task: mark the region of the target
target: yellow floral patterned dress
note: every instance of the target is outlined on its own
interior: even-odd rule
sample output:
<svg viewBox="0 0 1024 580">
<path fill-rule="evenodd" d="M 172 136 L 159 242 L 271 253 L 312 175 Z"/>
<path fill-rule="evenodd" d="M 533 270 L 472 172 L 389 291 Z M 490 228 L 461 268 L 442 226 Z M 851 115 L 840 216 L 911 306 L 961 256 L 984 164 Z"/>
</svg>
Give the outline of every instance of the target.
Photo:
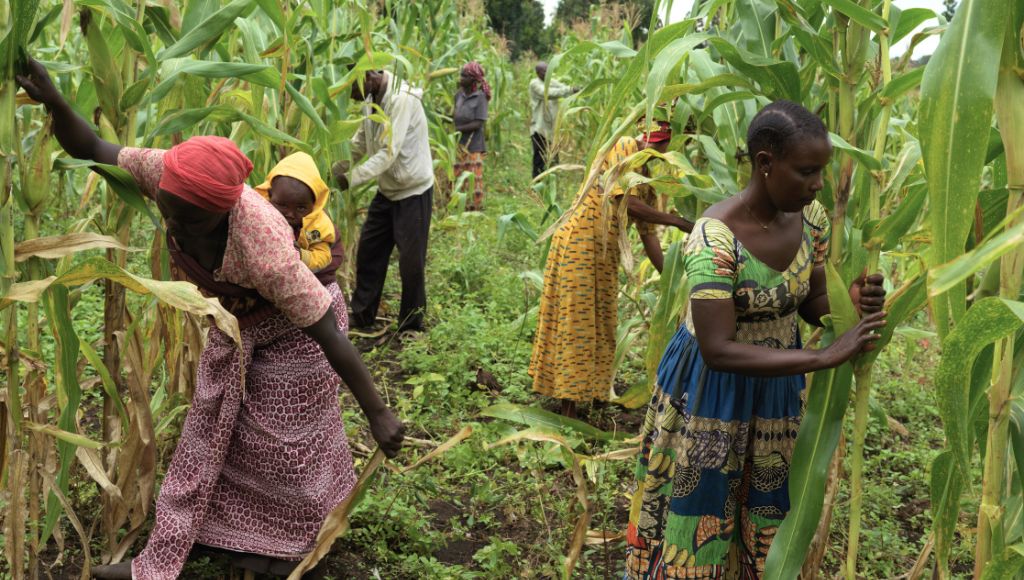
<svg viewBox="0 0 1024 580">
<path fill-rule="evenodd" d="M 620 259 L 618 239 L 620 230 L 619 205 L 626 192 L 616 185 L 608 192 L 613 203 L 606 203 L 605 191 L 598 180 L 574 206 L 571 214 L 554 234 L 546 263 L 538 323 L 529 370 L 534 380 L 533 389 L 542 395 L 576 401 L 607 400 L 612 383 L 617 321 L 618 270 Z M 602 173 L 639 150 L 637 140 L 624 136 L 600 162 Z M 628 194 L 641 197 L 650 202 L 655 194 L 647 186 L 629 189 Z M 641 234 L 652 232 L 654 226 L 641 222 L 635 222 Z"/>
</svg>

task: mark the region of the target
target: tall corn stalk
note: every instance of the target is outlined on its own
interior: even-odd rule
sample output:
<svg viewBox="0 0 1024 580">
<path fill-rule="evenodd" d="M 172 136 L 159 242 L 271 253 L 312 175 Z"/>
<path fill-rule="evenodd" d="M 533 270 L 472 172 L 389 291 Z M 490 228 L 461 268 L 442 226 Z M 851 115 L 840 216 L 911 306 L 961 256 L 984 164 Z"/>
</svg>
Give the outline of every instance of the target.
<svg viewBox="0 0 1024 580">
<path fill-rule="evenodd" d="M 848 546 L 846 555 L 845 572 L 847 580 L 854 580 L 857 576 L 857 563 L 862 515 L 863 497 L 864 447 L 866 436 L 874 363 L 872 357 L 856 362 L 854 369 L 855 389 L 853 430 L 850 453 L 850 496 Z M 881 114 L 877 121 L 873 155 L 880 163 L 884 160 L 892 103 L 883 102 Z M 889 29 L 879 32 L 879 67 L 881 71 L 881 81 L 876 90 L 881 91 L 892 81 L 892 69 L 889 52 Z M 873 221 L 881 219 L 881 199 L 884 174 L 878 172 L 870 182 L 867 221 Z M 878 271 L 880 249 L 877 245 L 868 249 L 866 272 L 872 274 Z M 889 22 L 891 0 L 884 0 L 882 6 L 882 21 Z"/>
<path fill-rule="evenodd" d="M 10 420 L 10 432 L 5 427 L 0 453 L 11 460 L 0 462 L 7 470 L 0 469 L 0 479 L 5 475 L 8 485 L 8 511 L 5 520 L 6 551 L 14 578 L 24 577 L 25 553 L 29 554 L 29 572 L 32 578 L 38 577 L 38 528 L 32 528 L 26 547 L 25 517 L 39 516 L 39 483 L 31 464 L 32 452 L 40 449 L 39 437 L 27 436 L 23 428 L 24 412 L 19 360 L 18 313 L 13 307 L 0 315 L 0 326 L 4 329 L 7 363 L 6 405 Z M 24 168 L 27 164 L 22 152 L 15 113 L 15 74 L 19 57 L 34 21 L 38 2 L 21 1 L 9 2 L 0 13 L 0 24 L 6 33 L 0 58 L 4 59 L 3 85 L 0 89 L 0 117 L 6 120 L 0 127 L 0 205 L 0 296 L 6 296 L 18 276 L 15 262 L 14 233 L 14 161 Z M 37 389 L 28 394 L 29 406 L 36 400 Z M 26 490 L 28 494 L 26 515 Z"/>
<path fill-rule="evenodd" d="M 975 557 L 975 577 L 981 577 L 994 555 L 1001 556 L 1005 546 L 1003 534 L 1004 520 L 1003 499 L 1007 485 L 1006 481 L 1009 421 L 1015 350 L 1014 333 L 1010 333 L 996 343 L 993 359 L 992 381 L 988 394 L 988 425 L 983 472 L 982 495 L 978 519 L 978 539 Z M 1006 227 L 1012 229 L 1019 224 L 1024 224 L 1024 215 L 1017 212 L 1024 207 L 1024 89 L 1022 47 L 1024 10 L 1018 1 L 1009 7 L 994 103 L 997 122 L 1005 150 L 1008 190 L 1007 216 L 1014 216 Z M 1019 300 L 1024 272 L 1024 246 L 1019 246 L 1002 256 L 1000 263 L 999 296 L 1007 300 Z"/>
<path fill-rule="evenodd" d="M 983 347 L 1003 338 L 992 369 L 1000 375 L 1013 353 L 1004 350 L 1022 321 L 1018 306 L 1004 298 L 984 298 L 966 308 L 966 279 L 986 264 L 974 256 L 1001 239 L 997 237 L 961 257 L 972 224 L 996 96 L 1011 95 L 1018 90 L 1001 78 L 1000 62 L 1007 50 L 1004 42 L 1019 48 L 1019 3 L 994 0 L 971 0 L 963 3 L 928 65 L 922 85 L 921 144 L 928 182 L 933 241 L 932 264 L 950 263 L 928 272 L 933 311 L 943 345 L 943 358 L 936 372 L 936 391 L 947 440 L 947 449 L 933 461 L 931 490 L 937 571 L 942 578 L 949 575 L 948 561 L 962 493 L 970 486 L 974 436 L 975 405 L 982 397 L 988 377 L 972 378 L 971 371 Z M 975 569 L 979 575 L 994 555 L 993 540 L 998 544 L 1002 527 L 998 504 L 1005 460 L 997 467 L 986 459 Z M 1005 406 L 1009 390 L 1001 387 L 1010 381 L 1008 372 L 1005 380 L 997 375 L 990 391 L 989 445 L 985 449 L 992 459 L 1005 458 Z M 1002 101 L 999 120 L 1004 139 L 1014 147 L 1019 145 L 1013 137 L 1016 119 Z M 1017 282 L 1007 278 L 1000 288 L 1008 293 L 1019 286 L 1020 270 L 1015 258 L 1010 257 L 1006 265 L 1016 269 Z M 950 279 L 945 273 L 958 267 L 963 264 L 964 275 Z M 1014 189 L 1020 185 L 1019 165 L 1015 165 Z M 1017 207 L 1019 194 L 1010 196 L 1010 207 Z M 1007 21 L 1016 23 L 1007 40 Z"/>
</svg>

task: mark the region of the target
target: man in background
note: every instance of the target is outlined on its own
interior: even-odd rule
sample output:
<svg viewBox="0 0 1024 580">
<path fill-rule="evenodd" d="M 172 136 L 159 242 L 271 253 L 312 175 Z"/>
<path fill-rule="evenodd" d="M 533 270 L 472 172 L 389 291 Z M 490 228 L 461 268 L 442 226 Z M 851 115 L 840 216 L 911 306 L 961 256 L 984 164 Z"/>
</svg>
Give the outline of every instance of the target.
<svg viewBox="0 0 1024 580">
<path fill-rule="evenodd" d="M 365 102 L 364 113 L 366 117 L 351 142 L 352 160 L 358 160 L 365 154 L 367 160 L 351 169 L 346 161 L 337 162 L 331 170 L 341 189 L 347 189 L 377 179 L 377 193 L 370 205 L 361 231 L 356 260 L 356 284 L 351 303 L 351 324 L 357 330 L 373 332 L 392 250 L 397 246 L 402 290 L 398 322 L 398 331 L 422 331 L 426 304 L 425 265 L 431 216 L 434 176 L 428 134 L 428 125 L 422 103 L 422 90 L 414 88 L 386 71 L 366 71 L 362 84 L 354 83 L 351 98 Z M 390 127 L 369 119 L 374 104 L 381 108 L 390 120 Z"/>
<path fill-rule="evenodd" d="M 549 146 L 553 138 L 554 128 L 558 113 L 559 100 L 579 91 L 575 88 L 567 86 L 554 79 L 551 80 L 545 93 L 545 81 L 547 69 L 547 62 L 541 61 L 535 67 L 536 77 L 529 82 L 529 93 L 532 111 L 531 124 L 531 137 L 533 149 L 533 165 L 532 174 L 534 178 L 547 169 Z"/>
</svg>

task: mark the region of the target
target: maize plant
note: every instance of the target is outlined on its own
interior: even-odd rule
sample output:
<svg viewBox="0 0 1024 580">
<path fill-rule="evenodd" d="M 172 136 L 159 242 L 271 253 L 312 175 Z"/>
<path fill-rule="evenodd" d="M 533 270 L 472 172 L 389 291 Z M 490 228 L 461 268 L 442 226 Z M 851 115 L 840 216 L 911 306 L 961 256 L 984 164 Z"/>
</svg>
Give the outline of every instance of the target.
<svg viewBox="0 0 1024 580">
<path fill-rule="evenodd" d="M 652 186 L 661 204 L 691 218 L 742 189 L 752 168 L 740 159 L 749 122 L 763 105 L 780 98 L 798 101 L 827 120 L 835 153 L 819 200 L 832 212 L 832 251 L 827 270 L 832 316 L 816 341 L 824 345 L 858 321 L 846 288 L 865 271 L 887 273 L 889 317 L 876 351 L 810 378 L 806 407 L 789 477 L 792 509 L 777 533 L 767 560 L 768 578 L 812 577 L 827 545 L 832 502 L 826 500 L 830 469 L 849 417 L 848 481 L 849 515 L 840 571 L 847 579 L 863 575 L 864 490 L 873 484 L 863 471 L 876 359 L 898 331 L 924 309 L 941 339 L 942 355 L 932 383 L 947 444 L 930 465 L 931 540 L 909 577 L 920 577 L 933 548 L 935 575 L 950 578 L 953 547 L 963 504 L 978 504 L 973 569 L 975 579 L 1019 577 L 1024 566 L 1024 301 L 1024 74 L 1024 7 L 1019 0 L 962 0 L 951 22 L 925 8 L 900 9 L 892 0 L 697 0 L 685 20 L 663 23 L 664 1 L 643 24 L 630 3 L 601 5 L 575 26 L 563 26 L 547 74 L 582 90 L 562 103 L 552 150 L 561 160 L 525 192 L 542 210 L 534 223 L 523 209 L 497 218 L 499 239 L 513 229 L 539 242 L 530 263 L 543 265 L 546 235 L 578 194 L 600 180 Z M 532 67 L 510 65 L 504 40 L 489 30 L 481 1 L 237 0 L 13 0 L 0 6 L 0 120 L 0 348 L 0 479 L 5 573 L 15 578 L 42 578 L 48 545 L 80 544 L 87 578 L 90 563 L 122 561 L 146 531 L 168 447 L 187 407 L 208 320 L 237 335 L 236 321 L 189 285 L 172 281 L 161 223 L 125 171 L 69 159 L 55 145 L 47 115 L 18 94 L 14 79 L 30 55 L 44 63 L 69 101 L 105 138 L 128 146 L 167 147 L 200 133 L 231 137 L 254 162 L 253 183 L 259 183 L 276 160 L 297 149 L 312 154 L 326 176 L 333 161 L 350 157 L 348 143 L 365 115 L 348 94 L 362 71 L 381 68 L 423 89 L 439 192 L 461 191 L 469 176 L 453 174 L 458 147 L 450 119 L 459 68 L 469 60 L 480 61 L 494 90 L 487 128 L 492 160 L 500 164 L 522 145 L 529 114 L 513 96 L 524 92 Z M 672 233 L 662 274 L 625 252 L 618 365 L 640 348 L 647 377 L 614 399 L 626 410 L 646 405 L 661 353 L 685 312 L 686 290 L 681 234 Z M 565 430 L 607 443 L 620 437 L 516 406 L 494 405 L 483 415 L 531 426 L 486 448 L 529 441 L 549 446 L 569 470 L 579 510 L 558 574 L 580 573 L 584 545 L 617 542 L 590 529 L 599 464 L 631 457 L 632 447 L 585 456 Z M 650 176 L 638 173 L 650 152 L 642 152 L 602 175 L 594 164 L 618 139 L 659 114 L 670 120 L 674 140 Z M 350 258 L 339 273 L 343 287 L 351 286 L 359 223 L 373 191 L 368 187 L 333 195 L 329 211 Z M 926 67 L 891 52 L 901 40 L 913 46 L 934 35 L 942 39 Z M 463 200 L 454 196 L 439 219 L 461 228 Z M 98 490 L 98 507 L 83 506 L 75 497 L 84 482 Z M 101 302 L 102 318 L 80 320 Z"/>
<path fill-rule="evenodd" d="M 750 171 L 732 153 L 743 150 L 746 125 L 760 107 L 776 98 L 794 99 L 827 118 L 836 152 L 830 178 L 819 198 L 832 212 L 833 228 L 829 288 L 834 312 L 852 309 L 844 288 L 862 272 L 884 270 L 890 278 L 889 323 L 879 344 L 884 347 L 902 322 L 928 304 L 942 336 L 976 303 L 966 290 L 977 272 L 979 293 L 995 279 L 1002 300 L 1019 299 L 1021 272 L 1017 253 L 1019 217 L 1013 141 L 1021 109 L 1010 105 L 1020 86 L 1021 31 L 1017 3 L 964 2 L 953 22 L 914 31 L 937 14 L 926 9 L 901 10 L 888 1 L 818 2 L 696 2 L 690 20 L 661 27 L 635 55 L 618 54 L 623 65 L 591 82 L 603 88 L 574 98 L 572 112 L 584 111 L 598 129 L 585 158 L 588 162 L 602 155 L 642 115 L 671 101 L 674 148 L 686 152 L 686 160 L 677 160 L 685 187 L 652 182 L 680 211 L 695 212 L 740 190 Z M 980 578 L 986 562 L 1017 560 L 1008 538 L 1019 540 L 1018 519 L 1004 512 L 1005 501 L 1020 484 L 1014 470 L 1005 475 L 1009 433 L 1018 433 L 1013 392 L 1019 382 L 1012 336 L 1018 327 L 1013 303 L 1005 306 L 1005 328 L 991 360 L 991 390 L 986 373 L 945 384 L 936 377 L 937 393 L 949 408 L 942 416 L 959 455 L 942 454 L 933 466 L 934 535 L 939 574 L 947 573 L 950 542 L 961 494 L 967 491 L 973 435 L 968 425 L 982 415 L 981 400 L 988 389 L 990 428 L 986 450 L 976 574 Z M 768 563 L 769 577 L 796 578 L 821 519 L 825 482 L 850 398 L 854 391 L 850 468 L 850 524 L 844 576 L 858 575 L 864 449 L 875 351 L 835 370 L 815 374 L 789 480 L 793 510 L 778 533 Z M 665 343 L 656 338 L 679 322 L 682 271 L 667 270 L 649 323 L 651 376 Z M 927 67 L 913 67 L 908 56 L 893 59 L 889 47 L 909 36 L 912 47 L 935 34 L 943 34 L 939 50 Z M 594 58 L 615 49 L 608 43 L 573 44 L 551 61 Z M 650 397 L 641 385 L 619 401 L 642 406 Z M 977 204 L 983 171 L 994 180 L 985 187 L 1004 194 L 987 196 Z M 954 362 L 944 353 L 943 368 L 970 369 L 974 356 Z M 1003 137 L 1001 149 L 989 146 L 993 126 Z M 834 333 L 842 332 L 856 320 L 834 320 Z M 589 174 L 582 187 L 608 176 Z M 972 39 L 972 50 L 962 50 L 966 38 Z M 973 38 L 986 37 L 978 51 Z"/>
</svg>

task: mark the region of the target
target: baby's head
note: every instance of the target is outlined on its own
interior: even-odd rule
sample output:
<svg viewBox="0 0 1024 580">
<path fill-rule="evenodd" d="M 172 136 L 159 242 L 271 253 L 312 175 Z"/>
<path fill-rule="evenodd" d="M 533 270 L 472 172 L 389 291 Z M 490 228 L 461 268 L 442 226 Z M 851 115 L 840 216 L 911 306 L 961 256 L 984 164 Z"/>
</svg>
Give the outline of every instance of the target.
<svg viewBox="0 0 1024 580">
<path fill-rule="evenodd" d="M 286 176 L 278 176 L 273 179 L 269 192 L 269 200 L 274 206 L 286 219 L 293 229 L 301 228 L 304 217 L 314 210 L 315 198 L 312 189 L 300 180 Z"/>
</svg>

